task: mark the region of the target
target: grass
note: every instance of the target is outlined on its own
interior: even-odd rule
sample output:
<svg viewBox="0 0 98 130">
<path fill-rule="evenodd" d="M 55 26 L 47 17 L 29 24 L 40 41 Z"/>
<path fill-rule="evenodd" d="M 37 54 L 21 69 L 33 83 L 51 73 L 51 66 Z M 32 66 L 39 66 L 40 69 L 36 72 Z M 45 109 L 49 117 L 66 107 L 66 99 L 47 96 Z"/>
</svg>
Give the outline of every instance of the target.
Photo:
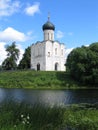
<svg viewBox="0 0 98 130">
<path fill-rule="evenodd" d="M 8 103 L 5 103 L 0 106 L 0 130 L 98 130 L 98 104 L 84 104 L 67 106 L 59 107 L 54 106 L 50 107 L 45 107 L 41 105 L 35 105 L 31 106 L 27 104 L 23 103 L 19 103 L 12 102 Z"/>
<path fill-rule="evenodd" d="M 64 72 L 45 72 L 39 71 L 39 72 L 37 71 L 28 70 L 24 71 L 12 71 L 0 72 L 0 87 L 5 88 L 25 88 L 42 89 L 64 89 L 77 88 L 79 87 L 78 83 L 71 79 L 68 73 Z"/>
</svg>

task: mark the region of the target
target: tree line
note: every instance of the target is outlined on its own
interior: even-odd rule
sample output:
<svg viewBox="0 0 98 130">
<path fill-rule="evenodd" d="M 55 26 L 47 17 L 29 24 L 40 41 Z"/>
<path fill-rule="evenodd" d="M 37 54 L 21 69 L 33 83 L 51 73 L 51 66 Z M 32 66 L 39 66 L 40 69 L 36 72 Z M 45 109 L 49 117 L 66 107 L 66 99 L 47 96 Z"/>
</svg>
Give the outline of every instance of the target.
<svg viewBox="0 0 98 130">
<path fill-rule="evenodd" d="M 3 60 L 5 61 L 3 61 L 1 66 L 0 69 L 5 70 L 9 70 L 24 69 L 29 69 L 30 67 L 30 57 L 31 53 L 30 55 L 31 50 L 30 52 L 30 47 L 26 48 L 22 58 L 19 63 L 18 65 L 17 62 L 19 59 L 20 51 L 17 47 L 15 42 L 14 42 L 9 46 L 10 45 L 6 46 L 7 58 Z"/>
<path fill-rule="evenodd" d="M 69 55 L 68 55 L 66 63 L 67 69 L 67 70 L 70 74 L 71 77 L 78 81 L 82 84 L 94 86 L 98 86 L 98 42 L 94 43 L 93 43 L 89 46 L 88 47 L 84 46 L 73 49 Z"/>
<path fill-rule="evenodd" d="M 80 83 L 86 85 L 92 85 L 97 86 L 98 84 L 98 42 L 94 43 L 90 44 L 92 45 L 86 46 L 78 47 L 72 50 L 68 56 L 67 58 L 66 65 L 67 71 L 73 79 L 78 81 Z M 7 70 L 25 69 L 30 69 L 30 62 L 31 54 L 30 47 L 26 48 L 22 58 L 17 66 L 17 62 L 19 59 L 20 50 L 16 47 L 16 43 L 14 41 L 9 47 L 9 45 L 6 47 L 7 57 L 2 63 L 2 66 L 1 64 L 0 69 Z"/>
</svg>

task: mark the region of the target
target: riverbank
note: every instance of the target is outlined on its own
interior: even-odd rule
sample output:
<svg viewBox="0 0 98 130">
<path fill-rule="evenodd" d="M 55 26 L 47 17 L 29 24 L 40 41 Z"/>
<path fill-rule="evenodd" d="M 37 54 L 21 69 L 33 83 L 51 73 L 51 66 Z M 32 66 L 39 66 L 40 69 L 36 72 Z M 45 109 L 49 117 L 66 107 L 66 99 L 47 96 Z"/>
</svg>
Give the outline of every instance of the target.
<svg viewBox="0 0 98 130">
<path fill-rule="evenodd" d="M 39 105 L 30 106 L 29 104 L 21 103 L 9 102 L 0 105 L 0 130 L 66 130 L 64 129 L 69 130 L 98 130 L 98 104 L 82 104 L 66 106 L 58 107 L 54 106 L 46 107 L 39 104 Z"/>
<path fill-rule="evenodd" d="M 39 89 L 76 89 L 80 88 L 82 89 L 86 88 L 85 86 L 81 86 L 76 82 L 70 78 L 69 74 L 65 72 L 60 72 L 54 71 L 56 72 L 50 71 L 52 72 L 39 71 L 25 70 L 23 71 L 12 71 L 0 72 L 0 87 L 3 88 L 22 88 Z"/>
</svg>

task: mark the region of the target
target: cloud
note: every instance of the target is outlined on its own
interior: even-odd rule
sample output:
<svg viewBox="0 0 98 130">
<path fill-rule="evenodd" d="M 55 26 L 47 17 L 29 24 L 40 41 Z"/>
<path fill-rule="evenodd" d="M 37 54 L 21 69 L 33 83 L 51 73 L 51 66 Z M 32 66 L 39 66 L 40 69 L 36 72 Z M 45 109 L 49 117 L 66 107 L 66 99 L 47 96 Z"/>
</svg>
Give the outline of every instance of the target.
<svg viewBox="0 0 98 130">
<path fill-rule="evenodd" d="M 75 48 L 69 48 L 65 50 L 65 58 L 67 59 L 68 54 Z"/>
<path fill-rule="evenodd" d="M 89 45 L 84 45 L 85 47 L 89 47 L 91 45 L 87 44 Z"/>
<path fill-rule="evenodd" d="M 57 31 L 56 37 L 59 39 L 64 37 L 64 33 L 61 31 Z"/>
<path fill-rule="evenodd" d="M 28 31 L 27 34 L 29 36 L 31 36 L 33 32 L 32 31 Z"/>
<path fill-rule="evenodd" d="M 1 18 L 3 16 L 9 16 L 13 14 L 19 10 L 20 6 L 20 2 L 18 1 L 11 2 L 13 1 L 11 0 L 0 0 L 0 14 Z"/>
<path fill-rule="evenodd" d="M 6 54 L 5 47 L 6 43 L 4 42 L 0 42 L 0 65 L 1 65 L 3 61 L 6 57 L 7 53 Z"/>
<path fill-rule="evenodd" d="M 27 36 L 23 33 L 16 30 L 10 27 L 7 28 L 3 31 L 0 32 L 0 41 L 5 42 L 11 42 L 16 41 L 23 42 L 27 40 L 28 38 L 28 36 Z"/>
<path fill-rule="evenodd" d="M 0 42 L 0 65 L 1 65 L 3 61 L 7 58 L 7 54 L 5 46 L 8 44 L 4 42 Z M 20 44 L 16 44 L 16 46 L 20 51 L 19 59 L 17 63 L 19 63 L 20 59 L 21 60 L 24 53 L 24 50 Z"/>
<path fill-rule="evenodd" d="M 20 51 L 19 59 L 17 63 L 18 64 L 20 63 L 18 62 L 22 59 L 24 52 L 24 50 L 20 44 L 16 44 L 17 47 Z"/>
<path fill-rule="evenodd" d="M 39 13 L 40 12 L 39 5 L 40 7 L 40 3 L 36 3 L 32 5 L 28 5 L 25 9 L 25 13 L 30 16 L 32 16 L 36 13 Z"/>
</svg>

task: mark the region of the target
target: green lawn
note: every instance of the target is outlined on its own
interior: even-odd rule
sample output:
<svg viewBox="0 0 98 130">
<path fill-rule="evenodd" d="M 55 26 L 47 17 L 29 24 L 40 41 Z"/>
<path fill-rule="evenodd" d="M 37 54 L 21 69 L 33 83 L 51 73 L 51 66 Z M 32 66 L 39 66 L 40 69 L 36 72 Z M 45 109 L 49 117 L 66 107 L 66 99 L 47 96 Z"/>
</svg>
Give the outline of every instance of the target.
<svg viewBox="0 0 98 130">
<path fill-rule="evenodd" d="M 25 88 L 42 89 L 63 89 L 78 88 L 78 82 L 77 84 L 74 80 L 73 81 L 70 77 L 68 73 L 64 72 L 48 72 L 27 70 L 25 71 L 12 71 L 0 72 L 0 87 L 7 88 Z"/>
</svg>

